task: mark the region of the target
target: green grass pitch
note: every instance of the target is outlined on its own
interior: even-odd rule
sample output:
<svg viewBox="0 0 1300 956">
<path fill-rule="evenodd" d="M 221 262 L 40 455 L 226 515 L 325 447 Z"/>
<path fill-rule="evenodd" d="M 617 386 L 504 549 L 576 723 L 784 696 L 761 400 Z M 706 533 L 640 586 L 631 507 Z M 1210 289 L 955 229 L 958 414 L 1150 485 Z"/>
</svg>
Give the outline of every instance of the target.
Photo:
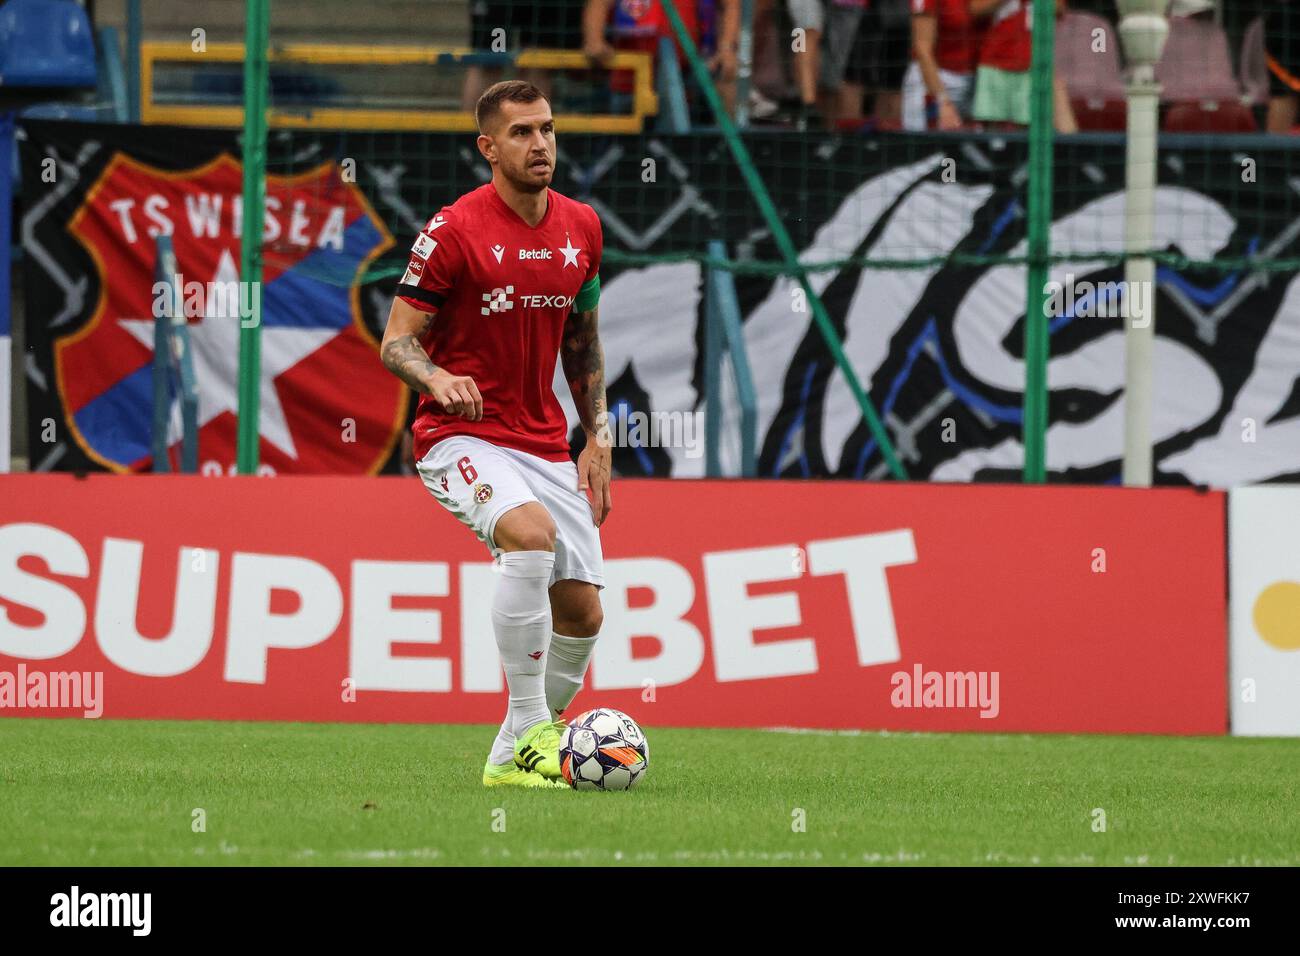
<svg viewBox="0 0 1300 956">
<path fill-rule="evenodd" d="M 628 794 L 484 789 L 478 781 L 493 727 L 7 719 L 0 721 L 0 865 L 760 864 L 1300 865 L 1300 827 L 1295 826 L 1300 740 L 944 734 L 825 733 L 647 728 L 652 759 L 646 780 Z M 1094 832 L 1095 809 L 1105 811 L 1105 832 Z M 206 832 L 194 832 L 195 810 L 204 811 Z"/>
</svg>

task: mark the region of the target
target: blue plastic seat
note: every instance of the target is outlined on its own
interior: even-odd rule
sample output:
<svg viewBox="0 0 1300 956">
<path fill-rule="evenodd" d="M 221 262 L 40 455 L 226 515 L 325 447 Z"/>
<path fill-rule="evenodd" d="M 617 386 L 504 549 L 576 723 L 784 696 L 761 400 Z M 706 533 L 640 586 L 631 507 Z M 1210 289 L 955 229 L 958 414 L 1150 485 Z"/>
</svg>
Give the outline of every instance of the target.
<svg viewBox="0 0 1300 956">
<path fill-rule="evenodd" d="M 96 82 L 94 43 L 89 21 L 83 8 L 73 0 L 9 0 L 0 9 L 0 78 L 5 86 L 93 87 Z"/>
</svg>

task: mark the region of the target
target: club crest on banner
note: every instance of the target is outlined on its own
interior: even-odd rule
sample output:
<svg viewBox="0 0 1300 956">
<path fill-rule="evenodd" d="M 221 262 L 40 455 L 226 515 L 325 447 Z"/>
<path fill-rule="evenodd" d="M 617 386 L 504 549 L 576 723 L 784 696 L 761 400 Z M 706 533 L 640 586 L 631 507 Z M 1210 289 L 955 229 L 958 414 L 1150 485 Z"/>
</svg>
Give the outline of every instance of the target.
<svg viewBox="0 0 1300 956">
<path fill-rule="evenodd" d="M 114 471 L 150 470 L 154 318 L 174 302 L 156 278 L 156 237 L 170 234 L 176 256 L 180 305 L 188 326 L 198 392 L 199 460 L 204 471 L 231 472 L 235 463 L 240 331 L 243 323 L 261 321 L 260 458 L 264 469 L 275 473 L 376 472 L 390 454 L 405 419 L 406 391 L 377 361 L 377 344 L 361 318 L 358 281 L 369 262 L 393 244 L 392 236 L 356 185 L 344 182 L 331 162 L 294 176 L 269 176 L 266 192 L 260 317 L 251 317 L 252 287 L 240 281 L 239 266 L 243 220 L 241 165 L 226 153 L 199 167 L 172 173 L 117 153 L 91 188 L 67 228 L 87 249 L 100 279 L 98 301 L 86 325 L 54 343 L 55 379 L 73 436 L 90 457 Z M 169 446 L 180 444 L 179 411 L 173 406 Z"/>
</svg>

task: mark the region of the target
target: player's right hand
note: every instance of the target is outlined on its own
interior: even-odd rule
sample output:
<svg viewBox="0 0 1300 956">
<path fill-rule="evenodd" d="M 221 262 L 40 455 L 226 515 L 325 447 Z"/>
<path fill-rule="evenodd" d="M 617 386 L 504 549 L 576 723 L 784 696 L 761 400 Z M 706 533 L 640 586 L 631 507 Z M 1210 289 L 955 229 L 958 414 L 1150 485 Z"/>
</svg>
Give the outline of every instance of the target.
<svg viewBox="0 0 1300 956">
<path fill-rule="evenodd" d="M 445 413 L 459 416 L 471 421 L 480 421 L 483 416 L 483 400 L 472 378 L 465 376 L 456 376 L 443 369 L 438 369 L 430 383 L 430 395 L 442 408 Z"/>
</svg>

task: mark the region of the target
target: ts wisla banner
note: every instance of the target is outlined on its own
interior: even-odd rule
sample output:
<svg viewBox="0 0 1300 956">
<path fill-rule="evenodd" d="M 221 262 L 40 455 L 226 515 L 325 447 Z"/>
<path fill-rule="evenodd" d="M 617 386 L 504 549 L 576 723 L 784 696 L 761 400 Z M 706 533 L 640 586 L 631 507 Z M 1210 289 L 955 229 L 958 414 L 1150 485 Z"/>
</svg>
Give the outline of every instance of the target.
<svg viewBox="0 0 1300 956">
<path fill-rule="evenodd" d="M 606 531 L 605 621 L 591 675 L 573 707 L 613 706 L 654 725 L 1214 734 L 1226 732 L 1224 497 L 1188 490 L 758 481 L 660 481 L 620 480 Z M 334 477 L 8 476 L 0 487 L 0 716 L 68 715 L 29 692 L 31 681 L 52 688 L 58 674 L 103 675 L 99 711 L 106 717 L 492 723 L 504 713 L 505 695 L 489 619 L 495 572 L 487 552 L 411 479 Z"/>
<path fill-rule="evenodd" d="M 79 149 L 87 164 L 77 171 L 55 165 L 52 180 L 32 174 L 34 216 L 27 226 L 33 270 L 27 309 L 34 385 L 29 435 L 36 470 L 102 468 L 114 471 L 152 471 L 154 317 L 180 312 L 187 320 L 197 392 L 199 462 L 204 473 L 234 472 L 239 344 L 243 324 L 261 323 L 260 460 L 264 472 L 363 474 L 380 470 L 391 456 L 407 414 L 407 390 L 381 366 L 376 338 L 363 317 L 361 282 L 368 264 L 395 243 L 387 227 L 339 163 L 324 157 L 292 174 L 267 176 L 259 315 L 252 316 L 253 284 L 240 280 L 243 230 L 242 171 L 233 134 L 186 135 L 173 130 L 109 131 L 105 140 L 83 140 Z M 177 302 L 156 272 L 159 236 L 169 236 L 175 253 Z M 178 460 L 181 435 L 179 405 L 173 403 L 169 446 Z"/>
</svg>

